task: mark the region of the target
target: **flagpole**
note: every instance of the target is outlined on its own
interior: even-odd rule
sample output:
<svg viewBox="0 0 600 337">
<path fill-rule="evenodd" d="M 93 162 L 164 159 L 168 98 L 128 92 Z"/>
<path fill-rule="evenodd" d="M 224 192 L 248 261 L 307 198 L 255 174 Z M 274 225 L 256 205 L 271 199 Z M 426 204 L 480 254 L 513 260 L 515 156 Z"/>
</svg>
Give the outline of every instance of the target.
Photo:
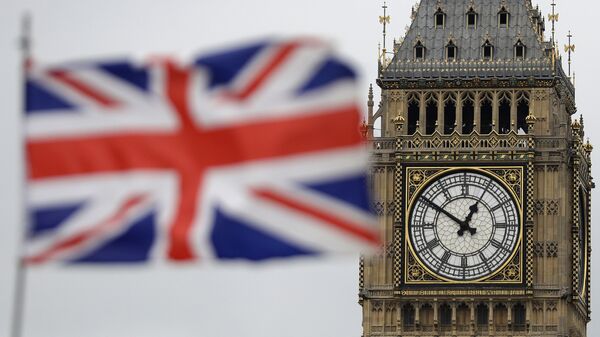
<svg viewBox="0 0 600 337">
<path fill-rule="evenodd" d="M 20 235 L 18 245 L 16 261 L 16 270 L 13 300 L 11 332 L 11 337 L 21 337 L 22 335 L 25 308 L 26 286 L 26 267 L 23 259 L 25 242 L 27 235 L 29 223 L 27 214 L 26 197 L 27 165 L 25 151 L 25 137 L 23 123 L 22 121 L 20 125 L 22 150 L 21 154 L 23 169 L 21 199 L 22 201 L 19 225 Z M 21 35 L 19 39 L 19 46 L 21 54 L 21 94 L 19 103 L 21 107 L 19 115 L 20 120 L 24 119 L 26 93 L 25 92 L 26 73 L 30 62 L 31 42 L 31 15 L 27 12 L 23 14 L 21 22 Z"/>
</svg>

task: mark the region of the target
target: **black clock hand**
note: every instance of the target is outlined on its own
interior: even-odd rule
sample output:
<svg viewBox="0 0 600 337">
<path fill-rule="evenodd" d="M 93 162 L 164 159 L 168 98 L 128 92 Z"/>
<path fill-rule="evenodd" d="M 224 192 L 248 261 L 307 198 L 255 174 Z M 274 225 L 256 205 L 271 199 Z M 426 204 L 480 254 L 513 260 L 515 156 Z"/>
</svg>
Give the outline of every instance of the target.
<svg viewBox="0 0 600 337">
<path fill-rule="evenodd" d="M 463 228 L 464 224 L 465 223 L 441 207 L 434 203 L 434 202 L 423 196 L 421 196 L 421 197 L 425 202 L 429 204 L 435 209 L 449 217 L 452 220 L 461 226 L 461 230 Z"/>
<path fill-rule="evenodd" d="M 470 205 L 469 211 L 470 211 L 465 220 L 461 226 L 461 228 L 458 232 L 458 236 L 463 236 L 464 232 L 464 231 L 468 230 L 473 236 L 476 233 L 477 229 L 475 228 L 470 227 L 470 223 L 472 220 L 473 215 L 478 212 L 478 205 L 479 201 L 476 202 L 476 203 L 471 206 Z"/>
</svg>

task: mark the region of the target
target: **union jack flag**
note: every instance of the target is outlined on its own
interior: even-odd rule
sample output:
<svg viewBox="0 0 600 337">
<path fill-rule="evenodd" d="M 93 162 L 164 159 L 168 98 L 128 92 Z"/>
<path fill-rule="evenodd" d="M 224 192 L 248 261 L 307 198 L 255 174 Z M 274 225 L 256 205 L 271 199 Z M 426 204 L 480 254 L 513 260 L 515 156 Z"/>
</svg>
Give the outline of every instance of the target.
<svg viewBox="0 0 600 337">
<path fill-rule="evenodd" d="M 358 130 L 360 115 L 356 100 L 356 73 L 336 56 L 328 45 L 316 40 L 298 39 L 289 41 L 264 41 L 199 57 L 189 65 L 163 59 L 143 64 L 119 60 L 99 63 L 87 62 L 29 69 L 26 83 L 26 147 L 29 174 L 28 195 L 31 223 L 27 240 L 26 261 L 32 264 L 54 261 L 74 263 L 140 262 L 154 260 L 262 259 L 327 253 L 354 252 L 377 247 L 379 242 L 370 210 L 366 184 L 367 153 Z"/>
</svg>

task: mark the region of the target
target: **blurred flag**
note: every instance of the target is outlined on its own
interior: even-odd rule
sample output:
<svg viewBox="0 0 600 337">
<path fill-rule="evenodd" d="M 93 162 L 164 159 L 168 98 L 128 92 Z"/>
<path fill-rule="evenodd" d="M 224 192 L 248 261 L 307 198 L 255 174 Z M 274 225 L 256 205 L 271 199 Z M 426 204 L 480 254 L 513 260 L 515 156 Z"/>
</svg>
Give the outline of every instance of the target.
<svg viewBox="0 0 600 337">
<path fill-rule="evenodd" d="M 357 105 L 355 73 L 348 65 L 336 58 L 327 44 L 313 40 L 267 41 L 198 57 L 192 64 L 184 65 L 169 61 L 157 61 L 143 66 L 124 60 L 97 63 L 85 62 L 29 70 L 26 83 L 26 146 L 29 172 L 28 197 L 31 219 L 27 245 L 26 262 L 33 264 L 55 261 L 74 263 L 116 263 L 155 260 L 262 259 L 293 256 L 364 251 L 378 246 L 379 242 L 370 210 L 366 184 L 367 153 L 359 132 L 360 113 Z"/>
</svg>

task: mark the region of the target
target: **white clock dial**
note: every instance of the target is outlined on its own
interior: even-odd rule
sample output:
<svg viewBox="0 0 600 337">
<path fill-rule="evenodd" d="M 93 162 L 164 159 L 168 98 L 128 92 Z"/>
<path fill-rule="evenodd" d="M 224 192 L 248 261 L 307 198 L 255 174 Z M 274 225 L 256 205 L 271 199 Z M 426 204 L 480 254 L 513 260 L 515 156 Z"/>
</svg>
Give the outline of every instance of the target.
<svg viewBox="0 0 600 337">
<path fill-rule="evenodd" d="M 434 179 L 423 188 L 411 205 L 408 223 L 408 233 L 411 244 L 418 258 L 434 273 L 448 279 L 460 281 L 467 281 L 479 279 L 489 276 L 501 268 L 513 254 L 520 240 L 520 212 L 514 199 L 510 193 L 501 183 L 487 175 L 471 170 L 451 173 Z"/>
</svg>

